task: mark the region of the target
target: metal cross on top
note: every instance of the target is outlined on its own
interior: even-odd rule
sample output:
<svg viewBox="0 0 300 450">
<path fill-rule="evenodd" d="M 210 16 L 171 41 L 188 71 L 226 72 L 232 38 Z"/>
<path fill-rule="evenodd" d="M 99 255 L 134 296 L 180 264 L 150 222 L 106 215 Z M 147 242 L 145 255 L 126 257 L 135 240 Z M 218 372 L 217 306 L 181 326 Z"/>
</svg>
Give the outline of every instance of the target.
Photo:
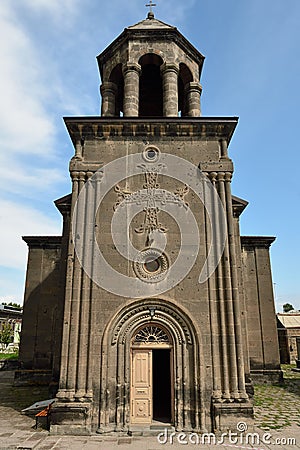
<svg viewBox="0 0 300 450">
<path fill-rule="evenodd" d="M 149 0 L 149 3 L 144 6 L 149 7 L 150 7 L 150 13 L 153 13 L 153 9 L 152 8 L 156 6 L 158 6 L 151 0 Z"/>
</svg>

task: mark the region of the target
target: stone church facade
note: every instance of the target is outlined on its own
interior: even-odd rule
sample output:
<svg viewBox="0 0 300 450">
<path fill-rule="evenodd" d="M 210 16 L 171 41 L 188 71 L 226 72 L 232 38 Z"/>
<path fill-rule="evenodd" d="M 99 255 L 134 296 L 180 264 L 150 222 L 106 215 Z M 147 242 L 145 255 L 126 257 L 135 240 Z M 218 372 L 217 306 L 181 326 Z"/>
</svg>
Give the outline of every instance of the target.
<svg viewBox="0 0 300 450">
<path fill-rule="evenodd" d="M 81 433 L 146 430 L 158 423 L 169 424 L 177 430 L 209 431 L 235 425 L 241 417 L 253 417 L 253 407 L 251 399 L 253 379 L 275 380 L 281 377 L 269 253 L 274 237 L 240 236 L 239 219 L 248 202 L 231 194 L 231 181 L 234 168 L 228 153 L 228 147 L 238 121 L 236 117 L 202 117 L 200 109 L 201 84 L 200 79 L 204 58 L 177 29 L 158 20 L 150 12 L 146 20 L 128 28 L 98 56 L 102 98 L 101 117 L 65 117 L 65 123 L 76 153 L 70 162 L 72 193 L 54 202 L 63 217 L 63 236 L 23 237 L 29 248 L 20 357 L 24 369 L 49 371 L 59 384 L 57 399 L 51 413 L 51 430 L 56 433 Z M 135 258 L 127 257 L 132 248 Z"/>
</svg>

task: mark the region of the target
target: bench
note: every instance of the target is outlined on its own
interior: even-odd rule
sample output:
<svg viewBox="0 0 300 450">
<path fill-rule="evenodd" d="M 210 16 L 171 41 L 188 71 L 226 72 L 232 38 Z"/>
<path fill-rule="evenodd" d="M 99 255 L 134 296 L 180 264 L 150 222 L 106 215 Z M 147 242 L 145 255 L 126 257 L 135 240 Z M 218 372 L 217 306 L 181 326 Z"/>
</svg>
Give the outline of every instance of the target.
<svg viewBox="0 0 300 450">
<path fill-rule="evenodd" d="M 35 415 L 36 422 L 35 427 L 37 430 L 39 422 L 42 425 L 40 426 L 46 425 L 46 429 L 49 430 L 50 428 L 50 419 L 49 421 L 50 416 L 50 412 L 53 401 L 52 403 L 51 403 L 45 408 L 41 411 Z"/>
</svg>

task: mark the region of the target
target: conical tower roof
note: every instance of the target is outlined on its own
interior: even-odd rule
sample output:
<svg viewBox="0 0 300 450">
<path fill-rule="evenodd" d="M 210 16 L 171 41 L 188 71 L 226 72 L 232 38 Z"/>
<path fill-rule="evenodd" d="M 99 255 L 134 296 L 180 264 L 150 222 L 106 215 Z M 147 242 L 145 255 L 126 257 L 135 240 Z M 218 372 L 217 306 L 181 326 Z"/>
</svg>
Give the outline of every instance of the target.
<svg viewBox="0 0 300 450">
<path fill-rule="evenodd" d="M 180 33 L 176 27 L 165 23 L 155 18 L 153 12 L 148 14 L 147 18 L 133 25 L 127 27 L 97 58 L 101 76 L 102 79 L 104 66 L 112 57 L 120 52 L 123 52 L 126 46 L 129 51 L 130 43 L 139 42 L 143 41 L 152 46 L 152 44 L 159 41 L 171 44 L 172 43 L 181 48 L 185 55 L 197 64 L 200 78 L 205 57 Z"/>
<path fill-rule="evenodd" d="M 147 18 L 133 25 L 126 28 L 130 30 L 135 29 L 176 29 L 176 27 L 172 26 L 161 21 L 151 16 Z"/>
</svg>

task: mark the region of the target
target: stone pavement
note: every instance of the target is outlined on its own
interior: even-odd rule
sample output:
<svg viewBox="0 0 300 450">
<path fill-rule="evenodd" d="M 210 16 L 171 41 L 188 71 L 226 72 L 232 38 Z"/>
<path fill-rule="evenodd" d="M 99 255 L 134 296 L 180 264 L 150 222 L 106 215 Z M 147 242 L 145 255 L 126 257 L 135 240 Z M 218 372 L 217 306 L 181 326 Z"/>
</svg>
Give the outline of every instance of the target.
<svg viewBox="0 0 300 450">
<path fill-rule="evenodd" d="M 178 433 L 173 438 L 168 435 L 168 443 L 164 444 L 164 435 L 161 436 L 161 443 L 159 443 L 156 436 L 145 437 L 111 436 L 96 435 L 90 436 L 55 436 L 42 429 L 35 430 L 33 427 L 35 423 L 34 419 L 20 414 L 20 410 L 36 401 L 47 398 L 47 389 L 43 387 L 37 388 L 20 387 L 16 388 L 12 387 L 13 372 L 0 372 L 0 450 L 28 449 L 47 450 L 108 450 L 112 449 L 125 450 L 159 450 L 165 448 L 176 450 L 184 448 L 192 449 L 251 449 L 251 448 L 272 450 L 281 449 L 300 449 L 300 419 L 299 415 L 300 403 L 300 383 L 300 379 L 287 383 L 286 387 L 258 386 L 256 390 L 255 403 L 255 427 L 247 432 L 256 432 L 261 437 L 249 435 L 246 442 L 246 431 L 240 441 L 236 442 L 236 437 L 226 437 L 222 445 L 214 445 L 214 441 L 209 445 L 206 438 L 205 445 L 200 441 L 196 441 L 197 435 L 189 435 L 183 436 Z"/>
<path fill-rule="evenodd" d="M 282 368 L 284 374 L 285 384 L 280 386 L 261 385 L 255 386 L 255 415 L 256 423 L 262 430 L 280 430 L 293 425 L 300 428 L 300 373 L 293 372 L 290 366 L 283 365 Z"/>
</svg>

